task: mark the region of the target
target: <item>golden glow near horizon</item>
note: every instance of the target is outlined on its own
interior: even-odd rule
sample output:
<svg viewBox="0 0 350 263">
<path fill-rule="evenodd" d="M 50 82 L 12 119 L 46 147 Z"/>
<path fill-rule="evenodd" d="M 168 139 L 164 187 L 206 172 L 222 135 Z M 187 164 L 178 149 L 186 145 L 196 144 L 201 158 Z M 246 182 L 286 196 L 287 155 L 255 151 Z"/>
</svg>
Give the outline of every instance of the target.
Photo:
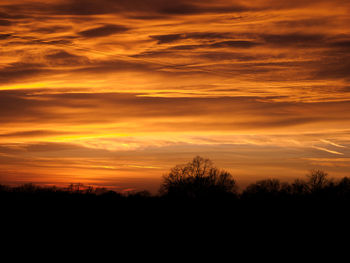
<svg viewBox="0 0 350 263">
<path fill-rule="evenodd" d="M 176 1 L 160 0 L 51 0 L 0 0 L 0 183 L 21 183 L 25 182 L 65 184 L 79 182 L 121 189 L 156 189 L 162 174 L 174 165 L 187 161 L 196 155 L 209 157 L 219 166 L 227 169 L 241 182 L 271 177 L 287 180 L 304 174 L 311 168 L 321 168 L 336 176 L 349 176 L 350 161 L 350 3 L 343 0 L 320 0 L 298 1 L 256 0 L 250 1 L 228 0 L 182 0 Z"/>
</svg>

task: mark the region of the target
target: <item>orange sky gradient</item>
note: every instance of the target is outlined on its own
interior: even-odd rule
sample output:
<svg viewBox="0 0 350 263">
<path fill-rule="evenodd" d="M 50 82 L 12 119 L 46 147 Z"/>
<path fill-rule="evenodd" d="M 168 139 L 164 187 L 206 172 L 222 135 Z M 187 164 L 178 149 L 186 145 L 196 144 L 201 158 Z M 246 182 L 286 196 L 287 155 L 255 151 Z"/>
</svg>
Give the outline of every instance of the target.
<svg viewBox="0 0 350 263">
<path fill-rule="evenodd" d="M 263 178 L 278 178 L 286 181 L 305 175 L 312 167 L 325 170 L 335 177 L 350 176 L 350 2 L 345 0 L 297 0 L 293 1 L 267 0 L 240 1 L 232 0 L 98 0 L 0 0 L 0 184 L 32 183 L 63 185 L 77 182 L 120 190 L 132 189 L 157 191 L 162 175 L 175 165 L 189 161 L 197 155 L 212 159 L 217 166 L 229 170 L 241 185 Z"/>
</svg>

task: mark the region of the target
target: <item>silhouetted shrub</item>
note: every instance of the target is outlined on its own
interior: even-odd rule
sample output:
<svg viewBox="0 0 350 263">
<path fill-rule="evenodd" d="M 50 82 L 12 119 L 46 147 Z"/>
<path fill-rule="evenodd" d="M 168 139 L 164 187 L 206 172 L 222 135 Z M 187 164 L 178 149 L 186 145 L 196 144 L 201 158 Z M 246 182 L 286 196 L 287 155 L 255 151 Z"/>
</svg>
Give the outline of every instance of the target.
<svg viewBox="0 0 350 263">
<path fill-rule="evenodd" d="M 296 179 L 291 185 L 291 194 L 293 195 L 300 196 L 304 196 L 309 193 L 309 188 L 307 184 L 304 180 L 298 179 Z"/>
<path fill-rule="evenodd" d="M 345 200 L 350 200 L 350 178 L 346 177 L 345 177 L 341 179 L 336 186 L 336 193 L 338 198 Z"/>
<path fill-rule="evenodd" d="M 262 180 L 250 185 L 243 191 L 242 198 L 245 199 L 258 199 L 262 200 L 269 199 L 277 199 L 284 198 L 290 195 L 292 188 L 289 184 L 285 183 L 281 183 L 278 179 L 265 179 L 267 180 Z"/>
</svg>

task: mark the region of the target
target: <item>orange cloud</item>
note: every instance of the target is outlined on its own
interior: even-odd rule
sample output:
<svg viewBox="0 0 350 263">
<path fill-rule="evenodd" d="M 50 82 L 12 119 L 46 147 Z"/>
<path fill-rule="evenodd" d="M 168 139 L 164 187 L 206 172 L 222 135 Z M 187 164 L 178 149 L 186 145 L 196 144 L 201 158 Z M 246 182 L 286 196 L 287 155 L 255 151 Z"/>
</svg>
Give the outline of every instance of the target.
<svg viewBox="0 0 350 263">
<path fill-rule="evenodd" d="M 290 178 L 301 174 L 315 165 L 326 165 L 337 176 L 347 175 L 346 165 L 338 165 L 339 154 L 346 159 L 349 155 L 350 47 L 350 4 L 340 0 L 295 1 L 259 0 L 250 1 L 236 0 L 192 0 L 188 1 L 142 0 L 133 1 L 117 0 L 55 0 L 50 2 L 41 0 L 3 0 L 0 4 L 0 164 L 1 182 L 16 182 L 33 181 L 44 183 L 81 181 L 122 188 L 156 187 L 162 173 L 177 163 L 198 154 L 209 156 L 243 181 L 267 175 Z"/>
</svg>

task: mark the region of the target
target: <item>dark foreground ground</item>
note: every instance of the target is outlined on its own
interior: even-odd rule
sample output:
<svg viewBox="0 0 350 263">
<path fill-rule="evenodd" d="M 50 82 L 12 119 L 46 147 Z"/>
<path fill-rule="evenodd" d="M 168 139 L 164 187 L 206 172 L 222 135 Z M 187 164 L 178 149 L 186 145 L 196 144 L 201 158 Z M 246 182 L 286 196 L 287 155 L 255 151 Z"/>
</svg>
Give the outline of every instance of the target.
<svg viewBox="0 0 350 263">
<path fill-rule="evenodd" d="M 348 244 L 349 228 L 350 188 L 344 185 L 330 186 L 298 193 L 284 187 L 271 187 L 271 184 L 260 183 L 240 193 L 210 193 L 204 192 L 176 193 L 153 196 L 146 192 L 133 193 L 126 195 L 111 191 L 91 188 L 82 190 L 38 187 L 33 185 L 26 185 L 18 187 L 0 186 L 2 239 L 13 247 L 36 246 L 39 239 L 40 247 L 51 247 L 54 243 L 59 250 L 68 244 L 74 248 L 81 246 L 85 247 L 84 253 L 91 253 L 98 246 L 103 249 L 112 246 L 113 253 L 123 253 L 132 249 L 131 257 L 144 256 L 141 252 L 144 247 L 151 259 L 163 251 L 169 259 L 190 252 L 205 259 L 207 254 L 214 253 L 218 258 L 241 254 L 248 259 L 254 256 L 269 258 L 277 251 L 284 249 L 288 258 L 297 252 L 301 253 L 302 245 L 308 253 L 320 255 L 332 245 L 341 250 L 341 245 Z M 250 253 L 245 253 L 240 248 L 250 249 Z M 318 246 L 317 250 L 312 250 L 314 245 Z M 198 245 L 200 250 L 194 250 Z"/>
<path fill-rule="evenodd" d="M 137 258 L 153 260 L 164 252 L 168 254 L 160 260 L 168 262 L 180 255 L 179 261 L 186 261 L 188 253 L 195 254 L 193 260 L 209 260 L 208 255 L 214 254 L 213 261 L 219 261 L 236 259 L 240 256 L 251 260 L 256 256 L 260 262 L 264 258 L 269 260 L 283 250 L 283 256 L 278 258 L 279 262 L 284 262 L 298 254 L 310 254 L 312 263 L 318 256 L 323 258 L 332 246 L 338 251 L 332 254 L 332 261 L 339 262 L 334 258 L 342 251 L 348 252 L 348 241 L 350 233 L 350 178 L 329 179 L 327 174 L 321 171 L 314 171 L 305 178 L 287 184 L 275 179 L 269 179 L 256 182 L 240 190 L 229 173 L 212 168 L 208 170 L 208 161 L 200 158 L 196 158 L 184 167 L 175 167 L 164 181 L 158 195 L 152 195 L 146 191 L 123 194 L 105 189 L 86 187 L 79 184 L 65 188 L 49 187 L 42 187 L 31 184 L 13 187 L 0 185 L 0 212 L 2 241 L 15 249 L 12 258 L 24 253 L 23 247 L 34 246 L 39 255 L 44 251 L 43 247 L 58 248 L 58 252 L 53 253 L 47 261 L 51 262 L 56 256 L 61 254 L 66 244 L 70 244 L 75 252 L 77 247 L 82 246 L 84 255 L 89 255 L 99 246 L 104 250 L 108 247 L 112 247 L 112 259 L 116 260 L 121 259 L 121 254 L 126 252 L 129 260 Z M 304 256 L 297 256 L 295 261 L 305 260 Z"/>
<path fill-rule="evenodd" d="M 42 187 L 31 184 L 13 187 L 0 185 L 0 197 L 2 218 L 9 221 L 21 219 L 23 225 L 30 221 L 45 223 L 49 222 L 55 227 L 70 223 L 74 221 L 80 225 L 89 224 L 88 229 L 94 226 L 102 228 L 111 224 L 120 230 L 130 230 L 139 228 L 148 229 L 163 227 L 164 231 L 196 228 L 202 226 L 201 230 L 205 233 L 206 229 L 219 229 L 223 232 L 230 230 L 241 231 L 256 229 L 286 230 L 299 227 L 303 228 L 307 226 L 309 231 L 313 229 L 323 229 L 327 227 L 342 227 L 341 233 L 349 228 L 350 188 L 350 177 L 335 179 L 329 178 L 327 173 L 319 170 L 312 170 L 304 179 L 297 179 L 292 182 L 281 182 L 277 179 L 268 179 L 255 182 L 244 189 L 240 189 L 232 175 L 225 171 L 215 168 L 211 161 L 197 156 L 189 164 L 175 166 L 164 179 L 157 195 L 152 195 L 146 191 L 123 194 L 106 189 L 87 187 L 80 184 L 71 184 L 68 188 Z"/>
</svg>

